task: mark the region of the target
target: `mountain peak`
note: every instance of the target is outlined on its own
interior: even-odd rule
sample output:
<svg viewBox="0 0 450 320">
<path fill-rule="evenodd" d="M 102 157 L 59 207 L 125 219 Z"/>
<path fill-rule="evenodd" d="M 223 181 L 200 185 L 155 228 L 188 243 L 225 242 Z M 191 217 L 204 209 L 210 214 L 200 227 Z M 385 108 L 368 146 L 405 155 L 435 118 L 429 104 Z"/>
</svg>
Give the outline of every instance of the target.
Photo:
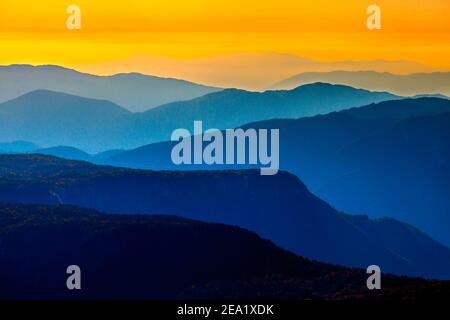
<svg viewBox="0 0 450 320">
<path fill-rule="evenodd" d="M 0 104 L 0 110 L 4 109 L 4 106 L 16 101 L 20 103 L 26 103 L 32 106 L 36 105 L 35 100 L 39 101 L 39 103 L 45 103 L 48 105 L 56 105 L 59 103 L 66 103 L 70 102 L 75 103 L 79 103 L 93 105 L 99 104 L 104 105 L 108 105 L 111 109 L 120 110 L 124 113 L 132 113 L 127 110 L 116 104 L 107 100 L 95 99 L 88 98 L 79 96 L 72 94 L 61 92 L 45 89 L 38 89 L 29 92 L 25 94 L 7 102 Z"/>
<path fill-rule="evenodd" d="M 271 89 L 290 89 L 305 84 L 319 82 L 323 82 L 346 85 L 373 91 L 386 91 L 397 95 L 408 96 L 413 96 L 419 94 L 434 94 L 438 93 L 446 95 L 450 95 L 450 72 L 436 72 L 404 74 L 396 74 L 387 72 L 367 71 L 363 70 L 359 71 L 349 71 L 337 70 L 339 71 L 319 72 L 303 72 L 278 82 L 271 86 Z"/>
</svg>

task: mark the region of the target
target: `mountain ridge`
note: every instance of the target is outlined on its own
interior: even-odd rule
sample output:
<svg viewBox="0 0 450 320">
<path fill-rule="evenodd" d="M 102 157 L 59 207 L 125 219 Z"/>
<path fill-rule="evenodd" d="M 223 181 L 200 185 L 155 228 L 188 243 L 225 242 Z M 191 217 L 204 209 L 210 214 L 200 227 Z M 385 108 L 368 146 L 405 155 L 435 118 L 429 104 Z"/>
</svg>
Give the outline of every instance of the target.
<svg viewBox="0 0 450 320">
<path fill-rule="evenodd" d="M 234 89 L 230 89 L 209 94 L 189 101 L 166 104 L 148 111 L 139 113 L 132 113 L 111 102 L 84 98 L 72 95 L 43 90 L 36 91 L 0 104 L 0 141 L 27 140 L 43 147 L 63 145 L 79 148 L 90 153 L 96 153 L 110 149 L 127 149 L 150 143 L 169 140 L 174 129 L 192 127 L 195 120 L 202 120 L 205 127 L 223 129 L 237 127 L 251 121 L 278 118 L 296 118 L 349 108 L 373 102 L 400 98 L 388 93 L 380 93 L 354 89 L 350 87 L 324 84 L 312 84 L 289 91 L 270 91 L 263 93 L 257 93 Z M 70 101 L 71 114 L 60 111 L 67 108 Z"/>
<path fill-rule="evenodd" d="M 122 73 L 109 76 L 94 75 L 77 71 L 69 68 L 53 65 L 34 66 L 30 65 L 11 65 L 9 66 L 0 66 L 0 103 L 13 99 L 28 92 L 40 89 L 44 89 L 66 93 L 94 99 L 106 99 L 125 107 L 129 110 L 134 112 L 147 110 L 164 103 L 182 100 L 186 100 L 221 89 L 173 78 L 166 78 L 136 73 Z"/>
<path fill-rule="evenodd" d="M 424 72 L 408 74 L 396 74 L 387 72 L 365 71 L 351 71 L 337 70 L 339 71 L 321 72 L 306 72 L 298 74 L 276 83 L 269 87 L 269 89 L 287 89 L 301 85 L 314 82 L 321 81 L 329 83 L 348 85 L 353 87 L 379 91 L 388 91 L 397 95 L 408 96 L 424 94 L 432 94 L 439 93 L 450 97 L 450 72 L 437 71 L 435 72 Z M 424 82 L 428 85 L 423 86 Z"/>
<path fill-rule="evenodd" d="M 0 202 L 18 203 L 63 204 L 75 205 L 112 213 L 129 213 L 144 214 L 155 213 L 176 215 L 196 220 L 234 225 L 253 231 L 264 238 L 271 240 L 283 248 L 309 258 L 329 263 L 363 267 L 376 263 L 388 272 L 432 278 L 450 278 L 450 250 L 421 233 L 411 232 L 411 228 L 395 220 L 373 222 L 367 218 L 349 216 L 338 212 L 329 205 L 309 192 L 305 185 L 294 175 L 282 171 L 274 176 L 260 176 L 258 170 L 228 171 L 148 171 L 93 165 L 86 162 L 70 161 L 42 155 L 20 155 L 10 156 L 0 155 Z M 391 234 L 402 234 L 401 238 L 390 237 Z"/>
<path fill-rule="evenodd" d="M 383 273 L 383 290 L 366 290 L 366 271 L 329 265 L 299 257 L 278 247 L 253 233 L 237 227 L 208 223 L 167 215 L 112 215 L 78 207 L 34 205 L 0 204 L 0 240 L 2 244 L 2 253 L 0 257 L 0 298 L 5 299 L 167 299 L 281 299 L 390 299 L 395 298 L 416 299 L 425 295 L 430 299 L 450 290 L 449 282 L 398 277 Z M 75 262 L 82 270 L 82 290 L 68 290 L 64 287 L 67 266 Z M 133 248 L 133 250 L 117 250 L 123 248 Z"/>
<path fill-rule="evenodd" d="M 249 128 L 280 129 L 280 169 L 288 171 L 300 177 L 313 192 L 340 210 L 354 214 L 366 214 L 372 217 L 388 216 L 395 217 L 418 227 L 445 244 L 450 245 L 446 221 L 450 221 L 450 204 L 445 194 L 450 187 L 446 182 L 450 160 L 450 150 L 448 142 L 450 138 L 450 101 L 437 98 L 421 98 L 389 101 L 314 117 L 297 119 L 279 119 L 257 122 L 242 126 L 243 129 Z M 146 145 L 114 155 L 102 163 L 111 165 L 152 170 L 219 170 L 244 169 L 250 166 L 214 165 L 193 165 L 175 166 L 171 161 L 170 152 L 175 143 L 167 141 L 163 143 Z"/>
</svg>

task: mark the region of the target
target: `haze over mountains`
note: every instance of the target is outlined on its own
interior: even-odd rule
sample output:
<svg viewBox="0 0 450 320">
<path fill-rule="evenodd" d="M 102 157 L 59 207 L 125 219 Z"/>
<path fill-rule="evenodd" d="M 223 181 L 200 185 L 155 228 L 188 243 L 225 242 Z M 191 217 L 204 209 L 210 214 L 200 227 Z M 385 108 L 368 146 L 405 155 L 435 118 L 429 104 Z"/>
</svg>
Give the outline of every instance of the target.
<svg viewBox="0 0 450 320">
<path fill-rule="evenodd" d="M 390 216 L 415 225 L 446 245 L 450 245 L 450 234 L 448 230 L 450 223 L 450 203 L 448 199 L 450 187 L 450 101 L 441 99 L 424 98 L 419 99 L 382 102 L 378 105 L 344 111 L 339 114 L 301 120 L 287 121 L 283 124 L 274 122 L 259 123 L 263 127 L 271 127 L 284 128 L 281 143 L 280 158 L 284 159 L 281 168 L 297 175 L 310 187 L 313 192 L 337 208 L 349 213 L 363 213 L 373 217 Z"/>
<path fill-rule="evenodd" d="M 450 279 L 450 250 L 430 238 L 413 227 L 391 219 L 371 220 L 363 216 L 351 216 L 338 212 L 327 204 L 310 193 L 297 177 L 283 172 L 272 177 L 260 176 L 257 170 L 243 171 L 167 172 L 144 171 L 93 165 L 85 162 L 69 161 L 47 156 L 29 155 L 1 155 L 0 160 L 0 202 L 15 203 L 72 204 L 114 213 L 149 213 L 172 214 L 199 220 L 237 225 L 255 232 L 282 247 L 301 255 L 322 261 L 352 266 L 366 267 L 374 262 L 386 271 L 401 274 Z"/>
<path fill-rule="evenodd" d="M 195 120 L 202 120 L 205 128 L 216 128 L 220 129 L 233 128 L 254 121 L 278 118 L 296 118 L 320 114 L 382 101 L 400 98 L 385 92 L 370 92 L 345 86 L 317 83 L 299 87 L 288 91 L 270 91 L 259 93 L 233 89 L 229 89 L 213 93 L 191 100 L 167 104 L 142 113 L 132 113 L 121 107 L 108 101 L 83 98 L 76 96 L 44 90 L 33 91 L 10 101 L 0 104 L 0 141 L 6 142 L 20 140 L 30 141 L 43 147 L 64 146 L 76 147 L 88 152 L 93 153 L 114 149 L 128 149 L 155 142 L 169 140 L 174 129 L 183 128 L 191 129 Z"/>
<path fill-rule="evenodd" d="M 165 103 L 182 100 L 187 100 L 216 91 L 221 89 L 201 85 L 182 80 L 143 75 L 138 73 L 125 73 L 108 76 L 100 76 L 83 73 L 74 70 L 52 65 L 37 66 L 25 65 L 12 65 L 10 66 L 0 66 L 0 103 L 10 100 L 35 90 L 47 90 L 61 92 L 89 98 L 107 100 L 116 103 L 133 112 L 144 111 Z"/>
<path fill-rule="evenodd" d="M 391 72 L 397 74 L 405 74 L 417 72 L 430 72 L 435 71 L 428 66 L 418 63 L 404 60 L 330 61 L 320 61 L 295 55 L 269 52 L 260 54 L 254 53 L 246 53 L 185 59 L 148 55 L 132 56 L 124 59 L 96 64 L 74 66 L 78 70 L 99 74 L 123 73 L 132 70 L 146 74 L 183 79 L 222 88 L 237 88 L 260 91 L 265 90 L 277 82 L 302 72 L 326 72 L 340 70 L 352 71 L 371 70 L 379 72 Z"/>
<path fill-rule="evenodd" d="M 308 83 L 291 89 L 254 92 L 236 89 L 221 90 L 178 81 L 133 74 L 99 77 L 51 66 L 40 67 L 14 66 L 0 69 L 0 79 L 9 72 L 15 73 L 12 83 L 0 83 L 0 297 L 25 299 L 84 298 L 90 299 L 235 298 L 382 298 L 388 296 L 407 297 L 449 291 L 448 283 L 395 277 L 388 274 L 450 280 L 450 201 L 450 100 L 439 94 L 448 82 L 444 73 L 438 82 L 433 74 L 404 76 L 410 83 L 396 75 L 371 72 L 340 72 L 301 75 L 282 84 L 291 85 L 299 81 Z M 258 165 L 175 166 L 170 157 L 174 142 L 168 141 L 174 129 L 185 128 L 192 132 L 193 121 L 202 120 L 204 128 L 280 129 L 280 171 L 275 176 L 261 176 Z M 82 294 L 61 290 L 58 283 L 65 283 L 64 267 L 72 263 L 82 264 L 83 280 L 90 285 Z M 365 267 L 374 264 L 380 266 L 383 273 L 383 292 L 367 293 Z M 380 92 L 357 89 L 346 85 L 311 82 L 322 75 L 333 76 L 337 82 L 347 77 L 352 80 L 351 84 L 384 89 Z M 142 112 L 128 110 L 144 110 L 142 102 L 155 93 L 154 89 L 161 91 L 160 99 L 169 98 L 170 102 Z M 35 89 L 2 103 L 1 97 L 39 84 L 41 78 L 59 90 Z M 101 100 L 60 92 L 75 87 L 82 96 L 92 90 Z M 422 93 L 409 99 L 387 92 L 385 88 L 407 95 Z M 194 95 L 181 102 L 170 100 L 183 94 Z M 430 82 L 429 91 L 420 90 L 419 81 Z"/>
<path fill-rule="evenodd" d="M 276 128 L 280 130 L 280 168 L 295 174 L 300 177 L 313 192 L 337 208 L 346 212 L 356 214 L 361 213 L 376 217 L 390 216 L 415 225 L 443 243 L 450 245 L 448 227 L 450 223 L 450 203 L 448 199 L 450 188 L 450 101 L 445 99 L 428 98 L 389 101 L 314 117 L 295 120 L 270 120 L 249 124 L 242 128 Z M 175 170 L 212 170 L 245 168 L 245 166 L 215 165 L 191 165 L 175 166 L 169 157 L 174 142 L 165 142 L 142 147 L 117 154 L 104 161 L 117 166 L 158 170 L 164 169 Z"/>
<path fill-rule="evenodd" d="M 126 130 L 124 122 L 132 116 L 131 112 L 115 104 L 105 100 L 95 100 L 61 93 L 41 90 L 28 93 L 13 100 L 0 104 L 0 141 L 11 141 L 22 140 L 29 141 L 41 146 L 54 146 L 60 145 L 77 146 L 90 152 L 95 145 L 98 149 L 104 148 L 111 149 L 116 147 L 113 142 L 121 138 Z"/>
<path fill-rule="evenodd" d="M 270 89 L 279 90 L 288 90 L 309 83 L 322 82 L 347 85 L 353 87 L 376 91 L 387 91 L 398 95 L 409 96 L 424 94 L 442 94 L 450 97 L 450 72 L 418 73 L 406 74 L 394 74 L 385 72 L 365 71 L 332 71 L 330 72 L 304 72 L 286 79 L 278 82 L 271 86 Z"/>
<path fill-rule="evenodd" d="M 0 105 L 0 141 L 22 141 L 0 145 L 0 153 L 34 152 L 67 158 L 134 168 L 184 170 L 239 168 L 247 167 L 207 166 L 173 166 L 169 153 L 174 143 L 166 142 L 151 145 L 146 143 L 167 140 L 174 129 L 182 127 L 192 130 L 193 120 L 203 119 L 204 127 L 233 128 L 260 118 L 269 120 L 251 124 L 246 127 L 276 128 L 281 130 L 281 168 L 297 175 L 318 195 L 340 210 L 356 214 L 363 213 L 375 217 L 391 216 L 415 225 L 445 244 L 450 245 L 450 240 L 447 226 L 450 221 L 450 208 L 447 198 L 448 182 L 448 116 L 438 114 L 450 112 L 449 101 L 442 99 L 426 98 L 392 101 L 311 118 L 295 120 L 270 120 L 274 118 L 296 118 L 340 109 L 398 97 L 385 93 L 374 93 L 343 86 L 318 83 L 299 87 L 290 91 L 271 91 L 259 93 L 230 89 L 204 96 L 193 100 L 165 105 L 146 112 L 134 114 L 110 102 L 90 99 L 41 90 L 30 93 Z"/>
</svg>

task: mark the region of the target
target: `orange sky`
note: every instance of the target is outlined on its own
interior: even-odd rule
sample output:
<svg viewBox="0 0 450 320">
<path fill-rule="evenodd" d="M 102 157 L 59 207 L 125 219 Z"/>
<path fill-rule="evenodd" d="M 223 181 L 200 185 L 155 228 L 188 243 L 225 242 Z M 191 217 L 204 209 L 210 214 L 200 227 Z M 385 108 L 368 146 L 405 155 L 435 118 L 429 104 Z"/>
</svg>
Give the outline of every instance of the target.
<svg viewBox="0 0 450 320">
<path fill-rule="evenodd" d="M 450 0 L 338 0 L 310 0 L 306 1 L 298 0 L 176 0 L 128 1 L 80 0 L 0 0 L 0 65 L 16 63 L 47 64 L 57 64 L 99 73 L 113 72 L 111 65 L 121 60 L 125 64 L 134 57 L 146 55 L 169 57 L 185 60 L 244 53 L 257 53 L 274 52 L 291 54 L 323 61 L 350 60 L 370 60 L 377 59 L 414 61 L 439 70 L 450 70 Z M 70 31 L 66 29 L 66 7 L 71 4 L 79 5 L 82 13 L 82 31 Z M 369 31 L 366 27 L 366 7 L 372 3 L 381 7 L 382 30 Z M 135 69 L 140 67 L 134 64 L 128 67 Z"/>
</svg>

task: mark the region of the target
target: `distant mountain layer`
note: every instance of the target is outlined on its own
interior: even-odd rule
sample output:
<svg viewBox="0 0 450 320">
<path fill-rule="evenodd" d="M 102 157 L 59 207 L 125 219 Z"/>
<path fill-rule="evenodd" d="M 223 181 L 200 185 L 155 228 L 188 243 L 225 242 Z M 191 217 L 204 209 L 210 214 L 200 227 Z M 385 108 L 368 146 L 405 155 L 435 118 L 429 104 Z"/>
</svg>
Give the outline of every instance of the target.
<svg viewBox="0 0 450 320">
<path fill-rule="evenodd" d="M 89 151 L 95 147 L 113 149 L 114 145 L 112 141 L 120 139 L 126 129 L 125 122 L 133 115 L 129 111 L 115 104 L 105 100 L 96 100 L 43 90 L 39 90 L 24 95 L 16 99 L 0 104 L 0 141 L 26 140 L 41 146 L 53 146 L 57 145 L 80 146 Z"/>
<path fill-rule="evenodd" d="M 61 146 L 57 147 L 45 148 L 34 150 L 33 153 L 45 155 L 51 155 L 66 159 L 73 160 L 90 161 L 90 162 L 94 161 L 95 157 L 81 150 L 72 147 Z M 116 153 L 108 152 L 107 155 L 113 155 Z"/>
<path fill-rule="evenodd" d="M 430 119 L 438 119 L 441 114 L 445 118 L 445 114 L 450 112 L 450 100 L 435 98 L 417 98 L 388 101 L 312 117 L 307 117 L 299 119 L 279 119 L 251 123 L 242 126 L 243 129 L 252 128 L 280 129 L 282 166 L 291 171 L 291 162 L 306 161 L 302 166 L 314 163 L 321 168 L 328 160 L 333 161 L 326 152 L 339 150 L 347 143 L 351 143 L 359 139 L 391 128 L 400 122 L 413 118 L 429 116 L 437 116 Z M 242 168 L 241 165 L 232 166 L 228 165 L 186 165 L 180 166 L 174 165 L 171 159 L 171 150 L 177 142 L 166 141 L 142 146 L 135 149 L 115 153 L 104 160 L 104 164 L 140 169 L 163 170 L 213 170 Z M 310 174 L 311 179 L 320 178 L 315 170 Z M 315 152 L 314 159 L 307 161 L 307 156 Z M 293 159 L 294 154 L 305 158 Z M 444 135 L 440 140 L 446 140 Z M 310 171 L 305 167 L 306 172 Z"/>
<path fill-rule="evenodd" d="M 218 299 L 233 298 L 260 299 L 264 298 L 281 299 L 403 299 L 436 298 L 450 291 L 450 283 L 382 275 L 383 290 L 368 291 L 365 284 L 367 276 L 363 270 L 343 268 L 310 261 L 280 249 L 271 243 L 246 230 L 219 224 L 204 223 L 170 216 L 108 215 L 77 207 L 32 205 L 0 205 L 0 240 L 2 247 L 0 258 L 0 299 Z M 70 291 L 65 288 L 67 267 L 74 264 L 81 266 L 81 290 Z"/>
<path fill-rule="evenodd" d="M 269 119 L 286 118 L 290 119 L 322 114 L 372 103 L 401 98 L 386 92 L 372 92 L 352 88 L 352 87 L 322 83 L 314 83 L 289 90 L 273 91 L 267 91 L 260 93 L 234 89 L 229 89 L 188 101 L 172 103 L 151 110 L 143 114 L 140 120 L 160 125 L 170 125 L 173 121 L 185 128 L 191 128 L 194 120 L 202 120 L 206 128 L 216 128 L 220 129 L 233 128 L 254 121 Z"/>
<path fill-rule="evenodd" d="M 417 73 L 406 75 L 398 75 L 385 72 L 363 71 L 333 71 L 329 72 L 308 72 L 299 74 L 277 83 L 270 87 L 270 89 L 282 90 L 291 89 L 301 85 L 317 82 L 323 82 L 347 85 L 358 88 L 363 88 L 368 90 L 383 91 L 388 91 L 400 95 L 442 94 L 450 97 L 450 72 Z"/>
<path fill-rule="evenodd" d="M 388 93 L 380 93 L 354 89 L 350 87 L 318 83 L 300 87 L 290 91 L 271 91 L 260 93 L 231 89 L 214 93 L 188 101 L 169 104 L 158 107 L 143 113 L 131 113 L 115 104 L 104 100 L 93 100 L 65 94 L 42 90 L 32 92 L 10 101 L 0 104 L 0 141 L 28 140 L 44 147 L 64 145 L 78 148 L 91 153 L 105 151 L 109 149 L 128 149 L 151 143 L 169 140 L 174 129 L 183 128 L 193 131 L 193 121 L 203 120 L 204 129 L 213 128 L 223 129 L 236 127 L 254 121 L 281 118 L 297 118 L 330 112 L 386 100 L 399 98 Z"/>
<path fill-rule="evenodd" d="M 351 216 L 338 212 L 309 192 L 299 179 L 292 175 L 282 172 L 274 176 L 261 176 L 258 171 L 154 172 L 92 165 L 86 162 L 69 161 L 43 155 L 2 155 L 0 159 L 0 202 L 18 203 L 71 204 L 114 213 L 173 214 L 198 220 L 236 225 L 255 232 L 282 247 L 303 256 L 321 261 L 350 266 L 366 267 L 372 264 L 380 265 L 383 270 L 398 274 L 450 279 L 450 250 L 412 227 L 392 219 L 371 220 L 363 216 Z"/>
<path fill-rule="evenodd" d="M 37 145 L 30 142 L 24 141 L 16 141 L 8 143 L 0 143 L 0 154 L 35 154 L 50 155 L 61 158 L 72 160 L 88 161 L 90 162 L 97 163 L 103 162 L 110 158 L 126 151 L 121 149 L 108 150 L 104 152 L 94 154 L 90 154 L 80 149 L 68 146 L 58 146 L 46 148 L 41 148 Z"/>
<path fill-rule="evenodd" d="M 355 61 L 350 60 L 342 61 L 319 61 L 295 55 L 268 52 L 266 53 L 245 53 L 184 59 L 147 55 L 127 57 L 123 59 L 96 64 L 82 65 L 78 66 L 79 69 L 97 73 L 103 73 L 107 70 L 114 73 L 127 72 L 131 69 L 146 74 L 161 75 L 181 79 L 190 79 L 196 82 L 224 88 L 237 88 L 260 91 L 264 90 L 277 81 L 284 79 L 301 72 L 323 72 L 339 70 L 353 71 L 366 70 L 404 74 L 415 72 L 422 72 L 433 71 L 433 68 L 412 61 L 400 60 L 377 60 Z"/>
<path fill-rule="evenodd" d="M 201 85 L 181 80 L 157 77 L 134 73 L 127 73 L 108 76 L 97 76 L 78 72 L 73 70 L 51 65 L 45 66 L 17 65 L 0 66 L 0 103 L 12 99 L 32 91 L 43 89 L 61 92 L 96 99 L 106 99 L 123 106 L 131 111 L 144 111 L 165 103 L 192 99 L 221 89 Z"/>
</svg>

